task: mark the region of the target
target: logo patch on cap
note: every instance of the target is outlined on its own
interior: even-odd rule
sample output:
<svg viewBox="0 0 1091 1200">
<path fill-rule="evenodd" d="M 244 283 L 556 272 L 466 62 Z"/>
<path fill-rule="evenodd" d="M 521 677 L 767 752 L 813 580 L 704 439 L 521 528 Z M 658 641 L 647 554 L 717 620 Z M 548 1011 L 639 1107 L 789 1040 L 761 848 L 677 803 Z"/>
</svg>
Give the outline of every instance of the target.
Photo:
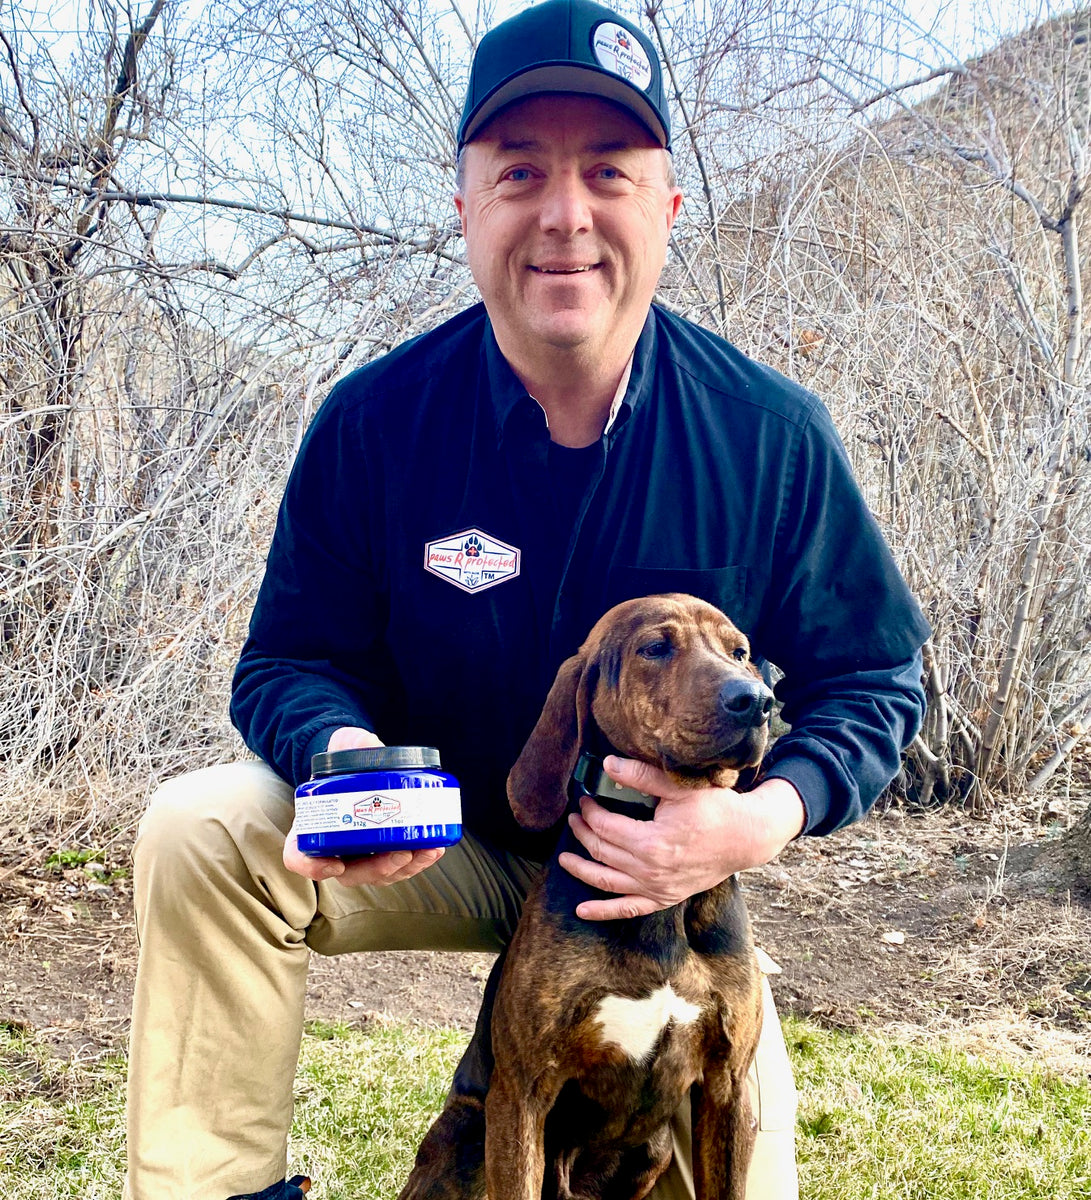
<svg viewBox="0 0 1091 1200">
<path fill-rule="evenodd" d="M 602 22 L 593 29 L 591 40 L 594 57 L 603 68 L 627 80 L 642 90 L 646 90 L 652 81 L 652 67 L 644 49 L 628 30 L 613 22 Z"/>
<path fill-rule="evenodd" d="M 520 551 L 488 535 L 475 527 L 454 535 L 427 543 L 424 564 L 426 570 L 441 577 L 467 592 L 479 592 L 518 576 L 520 569 Z"/>
</svg>

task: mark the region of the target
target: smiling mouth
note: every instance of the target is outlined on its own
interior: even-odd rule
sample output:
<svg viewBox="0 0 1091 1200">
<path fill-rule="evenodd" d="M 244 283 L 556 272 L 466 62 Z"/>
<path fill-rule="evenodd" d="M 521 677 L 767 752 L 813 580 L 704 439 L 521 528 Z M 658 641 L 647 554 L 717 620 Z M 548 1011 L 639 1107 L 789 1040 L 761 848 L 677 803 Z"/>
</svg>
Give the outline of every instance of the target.
<svg viewBox="0 0 1091 1200">
<path fill-rule="evenodd" d="M 537 273 L 549 275 L 570 275 L 589 272 L 598 269 L 601 264 L 595 263 L 580 266 L 570 267 L 543 267 L 532 265 L 528 268 Z"/>
</svg>

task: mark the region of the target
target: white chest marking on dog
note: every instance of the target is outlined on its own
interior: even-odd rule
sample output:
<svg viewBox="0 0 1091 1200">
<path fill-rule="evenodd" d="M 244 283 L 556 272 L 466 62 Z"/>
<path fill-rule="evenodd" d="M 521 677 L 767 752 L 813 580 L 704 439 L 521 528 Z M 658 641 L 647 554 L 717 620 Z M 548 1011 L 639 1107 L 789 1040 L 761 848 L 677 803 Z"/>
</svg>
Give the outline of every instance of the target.
<svg viewBox="0 0 1091 1200">
<path fill-rule="evenodd" d="M 700 1007 L 685 1000 L 674 992 L 670 984 L 665 984 L 647 997 L 639 1000 L 610 994 L 600 1002 L 594 1017 L 601 1024 L 603 1040 L 617 1044 L 627 1056 L 636 1061 L 643 1060 L 652 1051 L 660 1034 L 672 1020 L 681 1025 L 689 1025 L 700 1015 Z"/>
</svg>

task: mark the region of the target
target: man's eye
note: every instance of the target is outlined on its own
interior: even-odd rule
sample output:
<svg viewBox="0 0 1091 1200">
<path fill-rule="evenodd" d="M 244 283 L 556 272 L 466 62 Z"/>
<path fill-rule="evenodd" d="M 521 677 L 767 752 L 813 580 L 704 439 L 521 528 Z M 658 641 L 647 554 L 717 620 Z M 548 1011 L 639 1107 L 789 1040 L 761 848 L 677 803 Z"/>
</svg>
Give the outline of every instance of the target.
<svg viewBox="0 0 1091 1200">
<path fill-rule="evenodd" d="M 605 166 L 598 169 L 598 174 L 599 178 L 608 181 L 614 181 L 619 180 L 623 177 L 621 173 L 617 168 Z"/>
<path fill-rule="evenodd" d="M 506 173 L 505 178 L 510 181 L 518 183 L 528 181 L 531 177 L 531 171 L 527 168 L 513 168 Z"/>
</svg>

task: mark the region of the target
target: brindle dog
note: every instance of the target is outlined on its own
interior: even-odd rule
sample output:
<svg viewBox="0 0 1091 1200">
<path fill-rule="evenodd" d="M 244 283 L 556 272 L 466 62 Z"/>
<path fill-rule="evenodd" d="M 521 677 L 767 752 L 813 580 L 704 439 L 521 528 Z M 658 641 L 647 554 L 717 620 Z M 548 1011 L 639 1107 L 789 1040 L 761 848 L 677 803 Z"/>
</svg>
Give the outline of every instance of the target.
<svg viewBox="0 0 1091 1200">
<path fill-rule="evenodd" d="M 427 1135 L 401 1200 L 541 1200 L 641 1200 L 671 1162 L 670 1120 L 687 1097 L 692 1097 L 694 1180 L 697 1200 L 742 1200 L 755 1131 L 745 1082 L 761 1028 L 761 984 L 746 911 L 735 877 L 670 908 L 639 918 L 591 922 L 574 916 L 579 901 L 603 896 L 559 867 L 555 854 L 530 894 L 509 950 L 490 978 L 477 1028 L 443 1112 Z M 536 726 L 508 778 L 509 799 L 521 825 L 540 831 L 559 821 L 569 804 L 569 780 L 607 807 L 644 820 L 653 818 L 655 799 L 616 786 L 601 771 L 601 755 L 615 753 L 655 764 L 683 787 L 733 787 L 741 770 L 758 765 L 765 748 L 772 697 L 750 659 L 746 638 L 718 609 L 694 597 L 674 594 L 627 601 L 604 614 L 578 653 L 562 665 Z M 565 827 L 557 849 L 589 855 Z"/>
</svg>

